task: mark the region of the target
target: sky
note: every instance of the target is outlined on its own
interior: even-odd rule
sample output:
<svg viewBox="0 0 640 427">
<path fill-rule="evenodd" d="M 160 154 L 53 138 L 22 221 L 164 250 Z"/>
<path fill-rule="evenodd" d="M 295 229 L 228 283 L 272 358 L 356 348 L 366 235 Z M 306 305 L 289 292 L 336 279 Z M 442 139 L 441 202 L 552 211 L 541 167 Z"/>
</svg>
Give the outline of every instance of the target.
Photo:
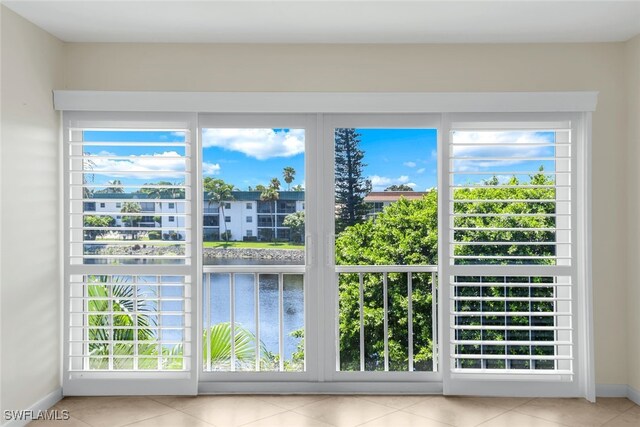
<svg viewBox="0 0 640 427">
<path fill-rule="evenodd" d="M 297 171 L 293 185 L 305 183 L 304 168 L 304 130 L 298 129 L 204 129 L 203 134 L 203 162 L 219 166 L 210 176 L 215 176 L 233 184 L 240 189 L 246 189 L 250 186 L 254 187 L 258 184 L 267 185 L 272 177 L 278 177 L 283 184 L 282 171 L 284 167 L 291 166 Z M 436 130 L 392 129 L 362 129 L 360 147 L 365 153 L 365 161 L 364 175 L 372 181 L 374 190 L 381 191 L 390 185 L 397 184 L 412 185 L 419 192 L 436 185 Z"/>
<path fill-rule="evenodd" d="M 295 179 L 291 185 L 305 185 L 304 151 L 305 147 L 304 129 L 202 129 L 202 165 L 203 175 L 222 179 L 243 191 L 260 184 L 267 185 L 275 176 L 281 181 L 283 190 L 288 188 L 282 176 L 283 167 L 290 166 L 296 170 Z M 185 134 L 181 132 L 159 131 L 84 131 L 84 141 L 94 145 L 85 145 L 84 152 L 102 156 L 131 156 L 127 159 L 96 159 L 91 167 L 93 184 L 104 184 L 113 179 L 126 180 L 125 185 L 138 185 L 163 181 L 178 183 L 184 182 L 185 163 L 183 159 Z M 548 171 L 554 171 L 555 162 L 543 159 L 554 156 L 556 148 L 552 146 L 556 135 L 552 132 L 494 132 L 458 131 L 453 134 L 452 154 L 455 158 L 452 163 L 455 184 L 477 183 L 496 175 L 504 182 L 515 173 L 525 181 L 529 172 L 536 172 L 541 165 Z M 435 129 L 357 129 L 361 136 L 360 147 L 365 153 L 363 176 L 372 181 L 373 191 L 382 191 L 390 185 L 406 184 L 416 191 L 425 191 L 437 186 L 437 135 Z M 119 143 L 126 142 L 142 145 L 125 146 L 99 145 L 103 141 Z M 100 175 L 103 170 L 118 170 L 124 172 Z M 534 157 L 541 160 L 523 161 L 518 157 Z M 129 171 L 136 171 L 133 179 Z M 495 156 L 504 160 L 492 160 Z"/>
</svg>

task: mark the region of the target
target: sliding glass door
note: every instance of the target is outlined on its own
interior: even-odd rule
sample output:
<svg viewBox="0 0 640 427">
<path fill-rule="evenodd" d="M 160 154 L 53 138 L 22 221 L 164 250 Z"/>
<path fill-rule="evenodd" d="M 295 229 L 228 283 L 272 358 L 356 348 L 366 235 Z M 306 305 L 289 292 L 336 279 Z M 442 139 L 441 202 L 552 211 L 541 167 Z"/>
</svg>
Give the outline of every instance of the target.
<svg viewBox="0 0 640 427">
<path fill-rule="evenodd" d="M 330 279 L 324 289 L 329 304 L 326 311 L 335 329 L 328 332 L 326 368 L 329 378 L 338 381 L 434 381 L 439 379 L 437 294 L 438 290 L 438 121 L 436 117 L 425 115 L 333 115 L 325 117 L 326 170 L 334 170 L 332 175 L 325 177 L 324 184 L 333 190 L 325 192 L 324 205 L 332 207 L 324 212 L 330 238 L 326 268 Z"/>
<path fill-rule="evenodd" d="M 133 389 L 135 393 L 190 394 L 200 392 L 442 392 L 449 394 L 521 394 L 578 396 L 586 387 L 588 348 L 585 337 L 588 308 L 586 169 L 587 117 L 583 114 L 236 114 L 100 113 L 65 113 L 65 389 L 67 394 L 121 394 Z"/>
<path fill-rule="evenodd" d="M 202 190 L 200 195 L 202 276 L 202 380 L 227 381 L 287 380 L 292 381 L 309 379 L 317 360 L 315 319 L 311 317 L 315 311 L 310 305 L 315 301 L 316 283 L 311 274 L 314 247 L 311 242 L 317 216 L 312 213 L 315 208 L 313 199 L 315 166 L 308 161 L 315 149 L 315 116 L 233 116 L 201 116 L 201 174 Z"/>
</svg>

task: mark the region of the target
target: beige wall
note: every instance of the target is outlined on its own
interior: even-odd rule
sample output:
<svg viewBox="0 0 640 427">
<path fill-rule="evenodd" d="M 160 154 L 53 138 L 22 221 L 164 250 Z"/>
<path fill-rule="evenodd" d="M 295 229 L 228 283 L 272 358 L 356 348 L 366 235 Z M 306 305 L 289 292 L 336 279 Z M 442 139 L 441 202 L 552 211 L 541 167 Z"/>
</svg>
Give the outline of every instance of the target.
<svg viewBox="0 0 640 427">
<path fill-rule="evenodd" d="M 62 43 L 1 5 L 1 113 L 1 192 L 2 202 L 0 262 L 2 267 L 0 278 L 1 330 L 2 346 L 0 360 L 0 375 L 1 409 L 25 409 L 60 387 L 60 364 L 61 336 L 60 332 L 59 227 L 59 196 L 58 177 L 59 117 L 52 107 L 52 88 L 61 86 L 63 47 Z"/>
<path fill-rule="evenodd" d="M 626 384 L 626 260 L 616 248 L 626 245 L 626 178 L 625 174 L 626 148 L 625 45 L 616 44 L 504 45 L 280 45 L 74 44 L 66 47 L 67 61 L 65 86 L 70 89 L 204 91 L 537 91 L 600 90 L 598 109 L 593 118 L 594 163 L 593 180 L 594 262 L 596 366 L 597 383 Z"/>
<path fill-rule="evenodd" d="M 156 44 L 63 44 L 2 7 L 2 237 L 1 258 L 2 374 L 3 408 L 25 408 L 58 386 L 60 340 L 59 319 L 58 246 L 58 117 L 51 108 L 51 89 L 217 91 L 533 91 L 600 90 L 598 109 L 593 119 L 593 238 L 596 363 L 597 384 L 627 384 L 627 362 L 635 361 L 640 353 L 640 316 L 631 300 L 640 301 L 640 283 L 627 287 L 628 278 L 637 276 L 631 267 L 639 262 L 637 238 L 637 211 L 627 210 L 627 196 L 640 201 L 638 173 L 629 186 L 630 172 L 637 168 L 638 119 L 638 78 L 639 38 L 632 43 L 536 45 L 256 45 Z M 640 370 L 630 362 L 633 386 L 640 390 Z M 621 247 L 634 249 L 635 259 L 627 260 Z M 628 238 L 627 224 L 635 226 L 636 234 Z M 15 384 L 30 384 L 17 393 Z M 638 326 L 626 329 L 627 320 Z M 635 95 L 626 96 L 633 86 Z"/>
<path fill-rule="evenodd" d="M 628 384 L 640 394 L 640 280 L 637 268 L 640 263 L 640 136 L 640 35 L 626 43 L 628 107 L 627 115 L 628 121 L 628 129 L 629 153 L 627 166 L 629 174 L 627 179 L 629 191 L 629 214 L 628 223 L 629 227 L 628 274 L 628 294 L 627 299 L 628 321 L 628 371 L 629 379 Z"/>
</svg>

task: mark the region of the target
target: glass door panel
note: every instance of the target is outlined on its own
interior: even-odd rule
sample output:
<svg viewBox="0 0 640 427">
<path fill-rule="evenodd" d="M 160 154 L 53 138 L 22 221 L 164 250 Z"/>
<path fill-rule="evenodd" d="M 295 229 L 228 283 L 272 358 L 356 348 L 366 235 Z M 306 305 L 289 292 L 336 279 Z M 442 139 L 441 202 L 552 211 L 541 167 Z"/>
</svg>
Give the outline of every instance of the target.
<svg viewBox="0 0 640 427">
<path fill-rule="evenodd" d="M 332 224 L 335 235 L 333 247 L 334 260 L 336 318 L 335 339 L 335 377 L 373 378 L 370 374 L 387 376 L 438 371 L 437 339 L 438 217 L 438 139 L 436 123 L 431 124 L 426 116 L 410 117 L 336 116 L 326 123 L 325 136 L 333 141 L 333 166 L 334 212 Z"/>
<path fill-rule="evenodd" d="M 251 118 L 238 116 L 235 121 L 225 122 L 224 118 L 202 128 L 202 181 L 203 335 L 202 366 L 204 373 L 301 373 L 306 371 L 306 318 L 307 284 L 305 280 L 307 228 L 305 218 L 306 193 L 305 189 L 306 177 L 305 150 L 308 132 L 305 122 L 277 118 L 272 122 L 262 116 L 254 128 Z"/>
</svg>

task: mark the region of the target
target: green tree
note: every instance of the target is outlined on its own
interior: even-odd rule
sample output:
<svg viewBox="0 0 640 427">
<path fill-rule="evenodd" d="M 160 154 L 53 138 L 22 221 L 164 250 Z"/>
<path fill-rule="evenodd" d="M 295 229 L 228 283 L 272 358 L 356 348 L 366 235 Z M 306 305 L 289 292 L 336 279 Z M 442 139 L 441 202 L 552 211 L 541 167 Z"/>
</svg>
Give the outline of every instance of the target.
<svg viewBox="0 0 640 427">
<path fill-rule="evenodd" d="M 336 231 L 339 232 L 351 225 L 362 222 L 367 212 L 367 207 L 363 198 L 371 191 L 371 183 L 362 176 L 363 168 L 367 165 L 363 163 L 364 153 L 359 147 L 360 135 L 355 129 L 347 128 L 335 129 L 335 183 L 336 203 L 338 207 L 338 216 L 336 222 Z"/>
<path fill-rule="evenodd" d="M 125 192 L 124 188 L 122 188 L 123 183 L 119 180 L 112 180 L 107 182 L 107 186 L 102 190 L 95 191 L 95 193 L 104 194 L 121 194 Z"/>
<path fill-rule="evenodd" d="M 385 188 L 384 192 L 385 191 L 414 191 L 413 188 L 405 184 L 395 185 L 395 184 Z"/>
<path fill-rule="evenodd" d="M 336 265 L 404 265 L 437 264 L 437 192 L 430 192 L 421 199 L 410 202 L 403 198 L 389 206 L 373 220 L 350 226 L 336 238 Z M 359 274 L 341 274 L 339 283 L 340 301 L 340 357 L 342 370 L 359 370 Z M 388 277 L 389 312 L 389 341 L 390 369 L 395 370 L 407 370 L 407 349 L 408 341 L 407 314 L 408 304 L 406 274 L 390 273 Z M 414 363 L 416 371 L 431 369 L 433 353 L 431 306 L 431 274 L 417 273 L 413 275 L 414 343 Z M 367 334 L 365 362 L 368 370 L 383 370 L 384 353 L 382 282 L 381 274 L 365 274 L 363 278 L 364 284 L 364 318 Z"/>
<path fill-rule="evenodd" d="M 290 189 L 293 191 L 304 191 L 304 187 L 300 184 L 294 186 Z"/>
<path fill-rule="evenodd" d="M 283 222 L 284 227 L 289 227 L 290 231 L 290 240 L 296 242 L 301 243 L 304 241 L 305 223 L 305 215 L 304 211 L 300 211 L 293 213 L 286 216 Z"/>
<path fill-rule="evenodd" d="M 224 180 L 205 176 L 203 184 L 204 190 L 207 194 L 209 201 L 209 206 L 215 203 L 217 203 L 221 211 L 221 221 L 224 225 L 225 232 L 220 234 L 222 235 L 229 236 L 225 219 L 225 202 L 234 200 L 232 192 L 234 190 L 234 186 L 225 182 Z"/>
<path fill-rule="evenodd" d="M 288 187 L 288 191 L 290 191 L 291 187 L 291 183 L 294 181 L 296 172 L 294 168 L 290 166 L 288 166 L 283 169 L 283 178 L 286 183 L 287 183 Z"/>
<path fill-rule="evenodd" d="M 141 213 L 142 211 L 140 204 L 136 202 L 124 202 L 121 209 L 120 213 Z M 122 220 L 126 226 L 134 228 L 138 227 L 141 220 L 141 216 L 137 215 L 123 215 Z M 137 231 L 131 229 L 130 234 L 133 239 L 137 235 Z"/>
<path fill-rule="evenodd" d="M 95 228 L 102 228 L 113 227 L 115 224 L 115 219 L 110 216 L 105 216 L 85 215 L 83 220 L 84 224 L 84 227 Z M 84 231 L 85 239 L 88 240 L 95 240 L 99 236 L 105 235 L 106 230 L 91 229 Z"/>
<path fill-rule="evenodd" d="M 555 213 L 555 192 L 553 179 L 541 169 L 525 183 L 513 177 L 504 183 L 494 177 L 485 182 L 486 188 L 457 188 L 454 194 L 454 209 L 456 213 L 497 214 L 493 215 L 455 217 L 454 226 L 465 230 L 455 230 L 456 242 L 489 242 L 484 245 L 455 245 L 455 255 L 482 256 L 523 256 L 546 257 L 555 255 L 555 233 L 551 231 L 528 231 L 537 228 L 555 228 L 555 217 L 548 215 Z M 404 265 L 437 264 L 437 193 L 433 190 L 418 200 L 408 201 L 403 198 L 387 207 L 376 219 L 349 227 L 336 238 L 336 263 L 340 265 Z M 463 277 L 462 282 L 497 281 L 497 286 L 456 286 L 456 296 L 492 297 L 497 299 L 481 303 L 484 311 L 545 312 L 553 311 L 553 302 L 503 301 L 504 296 L 553 298 L 553 277 L 521 278 L 526 284 L 530 280 L 535 286 L 506 287 L 502 277 Z M 341 274 L 339 283 L 340 301 L 340 350 L 342 370 L 359 370 L 359 278 L 357 274 Z M 388 273 L 389 358 L 391 370 L 407 370 L 407 275 Z M 384 360 L 382 274 L 365 274 L 363 278 L 364 290 L 364 315 L 367 340 L 365 344 L 366 370 L 382 369 Z M 429 274 L 413 273 L 414 365 L 416 370 L 431 369 L 433 355 L 431 307 L 431 278 Z M 461 347 L 459 351 L 480 354 L 495 352 L 525 355 L 537 354 L 544 355 L 553 354 L 553 346 L 497 346 L 470 345 Z M 524 341 L 531 339 L 528 331 L 515 330 L 504 332 L 499 327 L 494 330 L 464 330 L 458 339 L 499 341 L 503 340 Z M 482 321 L 499 326 L 531 326 L 529 317 L 485 316 Z M 481 262 L 516 264 L 520 263 L 551 264 L 555 260 L 546 258 L 485 260 Z M 456 301 L 456 311 L 478 311 L 477 301 Z M 553 331 L 533 330 L 537 341 L 553 341 Z M 553 316 L 539 316 L 534 320 L 538 326 L 553 326 Z M 458 320 L 468 325 L 481 325 L 476 317 L 462 317 Z M 478 367 L 479 360 L 463 361 L 464 367 Z M 504 361 L 487 361 L 494 368 L 504 368 Z M 516 231 L 494 231 L 490 228 L 515 228 Z M 536 361 L 536 368 L 545 368 L 547 361 Z M 474 259 L 460 259 L 459 263 L 472 263 Z M 514 217 L 500 214 L 528 214 Z M 521 242 L 532 242 L 536 245 L 522 245 Z M 521 366 L 526 367 L 529 362 L 524 359 Z"/>
</svg>

